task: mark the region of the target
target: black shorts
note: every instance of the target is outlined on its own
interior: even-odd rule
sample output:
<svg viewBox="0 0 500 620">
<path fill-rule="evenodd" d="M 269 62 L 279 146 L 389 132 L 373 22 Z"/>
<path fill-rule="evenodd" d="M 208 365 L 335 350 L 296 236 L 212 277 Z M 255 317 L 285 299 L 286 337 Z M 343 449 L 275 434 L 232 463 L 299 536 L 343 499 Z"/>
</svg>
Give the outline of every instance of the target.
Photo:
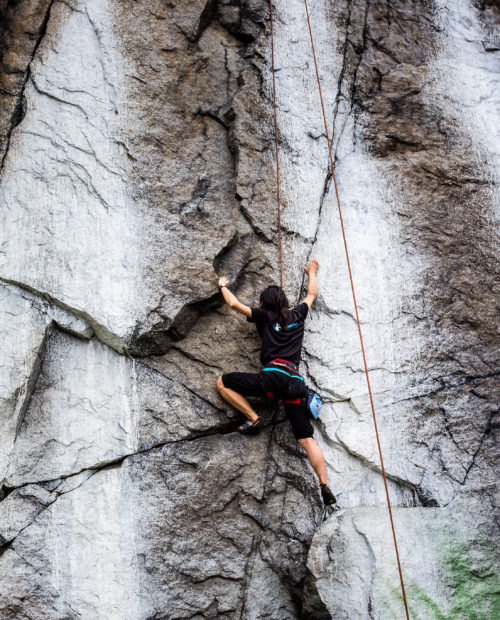
<svg viewBox="0 0 500 620">
<path fill-rule="evenodd" d="M 244 396 L 275 398 L 290 400 L 301 400 L 297 403 L 284 403 L 285 413 L 291 424 L 293 433 L 296 439 L 300 439 L 312 437 L 314 430 L 311 422 L 311 418 L 305 400 L 306 388 L 303 380 L 289 376 L 281 372 L 271 371 L 262 371 L 258 373 L 233 372 L 222 375 L 222 381 L 225 387 L 233 390 Z"/>
</svg>

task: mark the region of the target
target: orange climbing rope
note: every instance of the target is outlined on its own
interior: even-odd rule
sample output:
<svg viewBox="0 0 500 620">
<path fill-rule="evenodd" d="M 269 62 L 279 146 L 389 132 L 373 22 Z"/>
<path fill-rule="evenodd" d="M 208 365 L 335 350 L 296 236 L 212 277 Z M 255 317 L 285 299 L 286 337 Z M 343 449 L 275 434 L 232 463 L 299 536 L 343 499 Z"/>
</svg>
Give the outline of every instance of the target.
<svg viewBox="0 0 500 620">
<path fill-rule="evenodd" d="M 318 88 L 331 168 L 334 185 L 348 269 L 362 353 L 365 373 L 368 389 L 371 408 L 379 455 L 383 477 L 392 532 L 402 594 L 407 620 L 410 620 L 409 610 L 406 595 L 396 535 L 390 498 L 378 429 L 366 358 L 362 333 L 360 323 L 353 279 L 343 220 L 331 146 L 317 62 L 307 0 L 304 0 L 306 14 Z M 280 219 L 279 178 L 277 125 L 276 94 L 274 68 L 274 36 L 273 23 L 272 0 L 270 0 L 271 39 L 273 84 L 273 95 L 277 175 L 278 197 L 278 224 L 280 228 Z M 282 278 L 282 260 L 281 237 L 279 234 L 281 275 Z"/>
</svg>

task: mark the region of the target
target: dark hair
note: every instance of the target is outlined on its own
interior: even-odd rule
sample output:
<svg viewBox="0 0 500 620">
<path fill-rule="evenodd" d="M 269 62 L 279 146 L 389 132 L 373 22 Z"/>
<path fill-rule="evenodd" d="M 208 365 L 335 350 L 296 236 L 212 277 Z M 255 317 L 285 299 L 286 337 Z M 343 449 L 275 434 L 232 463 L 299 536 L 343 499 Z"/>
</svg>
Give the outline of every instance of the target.
<svg viewBox="0 0 500 620">
<path fill-rule="evenodd" d="M 283 289 L 272 284 L 262 291 L 260 298 L 260 307 L 266 310 L 273 311 L 275 312 L 282 327 L 284 330 L 286 328 L 287 318 L 287 311 L 289 307 L 289 302 Z"/>
</svg>

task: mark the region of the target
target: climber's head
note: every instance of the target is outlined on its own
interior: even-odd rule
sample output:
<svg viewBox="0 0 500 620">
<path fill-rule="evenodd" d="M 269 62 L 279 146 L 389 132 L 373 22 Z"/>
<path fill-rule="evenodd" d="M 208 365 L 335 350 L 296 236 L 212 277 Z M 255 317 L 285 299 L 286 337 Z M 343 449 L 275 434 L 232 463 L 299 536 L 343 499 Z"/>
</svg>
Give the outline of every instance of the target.
<svg viewBox="0 0 500 620">
<path fill-rule="evenodd" d="M 280 323 L 284 326 L 287 320 L 287 311 L 289 307 L 289 302 L 283 289 L 278 286 L 272 285 L 262 291 L 260 298 L 260 307 L 266 310 L 274 311 L 278 315 Z"/>
</svg>

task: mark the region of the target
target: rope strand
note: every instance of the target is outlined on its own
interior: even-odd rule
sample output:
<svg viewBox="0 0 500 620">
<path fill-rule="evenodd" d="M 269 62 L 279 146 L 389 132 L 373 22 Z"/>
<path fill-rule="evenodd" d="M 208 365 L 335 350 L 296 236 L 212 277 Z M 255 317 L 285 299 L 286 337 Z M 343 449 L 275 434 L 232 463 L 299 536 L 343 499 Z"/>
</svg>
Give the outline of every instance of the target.
<svg viewBox="0 0 500 620">
<path fill-rule="evenodd" d="M 274 126 L 275 149 L 276 171 L 277 193 L 277 213 L 278 241 L 280 269 L 280 285 L 283 289 L 283 267 L 282 250 L 281 227 L 281 210 L 280 187 L 279 160 L 278 135 L 277 113 L 276 96 L 275 70 L 274 59 L 274 37 L 273 14 L 272 0 L 269 0 L 271 35 L 271 58 L 272 72 L 273 94 Z"/>
<path fill-rule="evenodd" d="M 364 366 L 375 432 L 383 477 L 392 532 L 401 588 L 407 620 L 410 620 L 409 612 L 404 583 L 391 504 L 382 452 L 377 423 L 367 364 L 363 339 L 360 323 L 353 279 L 352 274 L 349 255 L 343 221 L 342 213 L 335 171 L 331 145 L 328 129 L 319 73 L 317 63 L 312 30 L 309 13 L 307 0 L 304 0 L 305 7 L 317 81 L 325 130 L 328 146 L 329 157 L 337 202 L 348 269 L 357 323 L 362 352 Z"/>
</svg>

